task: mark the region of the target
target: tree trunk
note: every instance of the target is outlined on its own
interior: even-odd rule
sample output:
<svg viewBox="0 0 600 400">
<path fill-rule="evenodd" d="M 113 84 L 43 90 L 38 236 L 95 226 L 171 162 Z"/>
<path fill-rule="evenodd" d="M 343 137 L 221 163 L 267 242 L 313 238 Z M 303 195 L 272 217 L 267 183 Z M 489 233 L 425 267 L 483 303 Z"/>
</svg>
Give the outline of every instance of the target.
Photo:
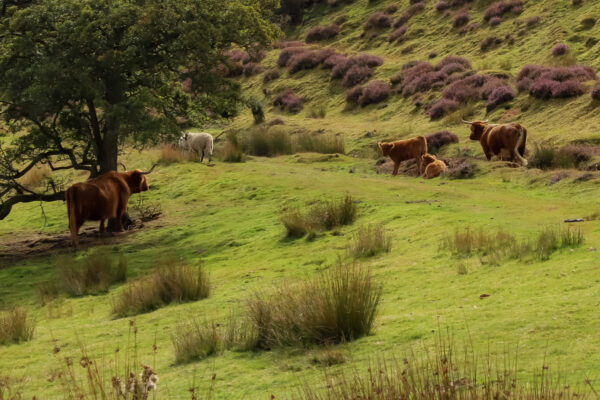
<svg viewBox="0 0 600 400">
<path fill-rule="evenodd" d="M 117 171 L 118 143 L 117 136 L 107 133 L 104 138 L 99 154 L 97 155 L 100 168 L 99 174 L 103 174 L 110 171 Z"/>
</svg>

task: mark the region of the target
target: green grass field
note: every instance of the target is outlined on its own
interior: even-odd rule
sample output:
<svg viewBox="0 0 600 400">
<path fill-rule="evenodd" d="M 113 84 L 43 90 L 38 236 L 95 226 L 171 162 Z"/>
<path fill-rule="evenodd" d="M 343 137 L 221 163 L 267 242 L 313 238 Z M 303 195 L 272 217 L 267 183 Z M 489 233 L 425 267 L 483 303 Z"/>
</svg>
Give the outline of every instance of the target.
<svg viewBox="0 0 600 400">
<path fill-rule="evenodd" d="M 77 364 L 82 344 L 97 359 L 104 357 L 109 377 L 116 348 L 122 360 L 131 339 L 130 320 L 136 320 L 138 361 L 151 365 L 160 378 L 156 399 L 188 399 L 191 386 L 206 387 L 215 373 L 215 399 L 284 399 L 307 382 L 322 388 L 325 368 L 313 360 L 326 348 L 286 348 L 269 351 L 227 351 L 196 362 L 176 366 L 171 337 L 177 325 L 192 318 L 225 323 L 233 309 L 242 315 L 251 294 L 315 275 L 335 265 L 340 256 L 350 262 L 346 249 L 358 227 L 365 224 L 382 223 L 392 238 L 391 252 L 358 261 L 372 269 L 376 281 L 383 285 L 383 296 L 373 334 L 335 347 L 349 359 L 327 370 L 366 370 L 373 361 L 431 347 L 440 331 L 450 331 L 458 344 L 471 342 L 479 354 L 501 355 L 518 348 L 518 373 L 526 381 L 545 364 L 575 386 L 589 378 L 599 388 L 600 344 L 598 310 L 600 219 L 576 224 L 585 237 L 582 246 L 558 250 L 546 261 L 503 260 L 494 266 L 476 256 L 461 259 L 440 248 L 444 237 L 467 228 L 494 231 L 500 228 L 523 239 L 534 239 L 543 228 L 565 226 L 565 218 L 584 218 L 600 210 L 598 198 L 598 172 L 571 170 L 557 184 L 547 184 L 559 172 L 509 167 L 500 161 L 486 162 L 478 143 L 468 141 L 468 129 L 452 116 L 433 122 L 409 100 L 393 95 L 384 107 L 347 108 L 341 85 L 322 70 L 302 71 L 292 76 L 282 69 L 282 77 L 264 86 L 261 75 L 241 79 L 245 96 L 264 99 L 263 86 L 272 94 L 289 86 L 308 99 L 303 111 L 293 116 L 266 105 L 267 118 L 283 117 L 288 132 L 321 132 L 343 135 L 348 155 L 330 156 L 311 152 L 271 158 L 253 157 L 239 165 L 216 161 L 214 168 L 192 162 L 161 165 L 149 178 L 151 191 L 131 197 L 130 208 L 142 195 L 146 204 L 161 204 L 162 216 L 133 232 L 97 239 L 96 246 L 55 251 L 79 259 L 97 250 L 126 256 L 129 280 L 149 274 L 160 257 L 170 253 L 195 265 L 201 259 L 211 277 L 211 297 L 193 303 L 175 304 L 132 318 L 115 319 L 111 312 L 113 300 L 127 285 L 114 285 L 108 294 L 61 299 L 42 306 L 37 298 L 37 285 L 56 276 L 54 252 L 26 255 L 22 242 L 33 237 L 67 235 L 66 205 L 60 202 L 43 204 L 18 205 L 0 225 L 0 252 L 14 255 L 0 259 L 0 311 L 14 305 L 24 305 L 37 324 L 32 341 L 0 346 L 0 375 L 19 380 L 24 398 L 61 399 L 61 388 L 54 378 L 62 356 L 72 356 Z M 462 36 L 451 30 L 451 18 L 435 12 L 433 1 L 409 22 L 409 39 L 399 46 L 387 43 L 388 30 L 370 41 L 359 37 L 366 17 L 394 2 L 403 11 L 409 1 L 379 1 L 372 4 L 360 0 L 351 5 L 332 9 L 319 5 L 308 13 L 304 25 L 286 33 L 289 39 L 303 38 L 307 30 L 344 14 L 349 18 L 336 40 L 323 44 L 341 50 L 381 55 L 386 60 L 373 79 L 390 77 L 406 62 L 437 52 L 435 62 L 447 55 L 467 56 L 479 71 L 503 70 L 514 77 L 525 63 L 550 63 L 551 46 L 562 41 L 568 43 L 578 62 L 600 69 L 600 43 L 586 48 L 586 39 L 600 35 L 599 24 L 589 30 L 578 30 L 579 19 L 598 10 L 600 1 L 586 1 L 575 9 L 568 1 L 526 1 L 521 19 L 540 14 L 542 22 L 513 44 L 481 54 L 478 43 L 493 31 L 499 36 L 514 30 L 513 17 L 506 17 L 496 29 L 484 26 Z M 480 170 L 472 180 L 424 179 L 376 173 L 373 146 L 378 140 L 407 137 L 448 129 L 459 135 L 460 143 L 446 147 L 443 154 L 472 153 Z M 599 138 L 600 113 L 588 93 L 575 99 L 541 101 L 520 93 L 508 110 L 501 107 L 490 114 L 492 120 L 519 121 L 529 129 L 529 145 L 553 140 L 562 143 Z M 285 208 L 305 209 L 316 201 L 338 199 L 348 194 L 358 202 L 358 220 L 351 225 L 320 233 L 312 240 L 287 238 L 279 217 Z M 129 151 L 122 157 L 128 167 L 147 168 L 160 157 L 158 149 Z M 228 126 L 208 129 L 215 134 L 225 128 L 247 130 L 253 122 L 249 111 L 245 110 Z M 484 118 L 484 103 L 465 105 L 457 117 Z M 479 21 L 489 1 L 476 0 L 470 20 Z M 326 118 L 310 118 L 312 106 L 326 108 Z M 262 64 L 274 68 L 278 51 L 272 50 Z M 413 43 L 415 48 L 407 55 L 399 50 Z"/>
</svg>

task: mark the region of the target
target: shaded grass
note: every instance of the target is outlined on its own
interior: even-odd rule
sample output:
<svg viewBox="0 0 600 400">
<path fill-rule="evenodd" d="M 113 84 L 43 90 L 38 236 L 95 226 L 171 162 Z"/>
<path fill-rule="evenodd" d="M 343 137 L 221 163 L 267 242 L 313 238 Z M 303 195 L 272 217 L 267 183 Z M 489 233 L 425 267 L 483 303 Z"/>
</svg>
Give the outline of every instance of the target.
<svg viewBox="0 0 600 400">
<path fill-rule="evenodd" d="M 152 311 L 174 302 L 182 302 L 199 300 L 208 297 L 210 293 L 209 279 L 202 265 L 195 267 L 181 262 L 171 255 L 167 255 L 160 259 L 154 272 L 147 276 L 129 284 L 113 302 L 113 313 L 120 317 L 148 312 Z"/>
<path fill-rule="evenodd" d="M 332 344 L 353 340 L 371 333 L 381 298 L 382 286 L 374 281 L 370 269 L 359 266 L 340 264 L 314 278 L 300 282 L 294 285 L 288 284 L 280 286 L 270 293 L 255 293 L 248 303 L 248 316 L 257 335 L 256 347 L 264 349 L 269 349 L 280 346 L 306 346 L 314 344 Z"/>
<path fill-rule="evenodd" d="M 314 205 L 304 214 L 294 209 L 285 211 L 281 216 L 280 219 L 286 230 L 287 237 L 294 238 L 302 237 L 307 234 L 313 234 L 317 231 L 322 230 L 330 230 L 336 227 L 346 225 L 353 223 L 357 215 L 357 207 L 351 196 L 347 195 L 339 201 L 327 201 L 318 203 Z"/>
<path fill-rule="evenodd" d="M 391 237 L 387 233 L 383 225 L 379 224 L 369 224 L 371 225 L 360 226 L 354 236 L 353 240 L 348 247 L 348 253 L 355 259 L 374 256 L 380 253 L 391 251 Z"/>
<path fill-rule="evenodd" d="M 22 307 L 17 306 L 0 314 L 0 345 L 10 343 L 18 343 L 32 339 L 35 328 L 35 322 L 27 317 L 27 311 Z"/>
<path fill-rule="evenodd" d="M 39 284 L 37 289 L 39 300 L 44 304 L 51 299 L 63 293 L 69 296 L 80 296 L 104 293 L 108 292 L 110 286 L 116 283 L 125 281 L 127 274 L 127 259 L 122 255 L 117 259 L 105 250 L 95 250 L 80 260 L 76 260 L 70 256 L 63 256 L 59 257 L 55 260 L 54 265 L 57 275 L 55 279 Z"/>
</svg>

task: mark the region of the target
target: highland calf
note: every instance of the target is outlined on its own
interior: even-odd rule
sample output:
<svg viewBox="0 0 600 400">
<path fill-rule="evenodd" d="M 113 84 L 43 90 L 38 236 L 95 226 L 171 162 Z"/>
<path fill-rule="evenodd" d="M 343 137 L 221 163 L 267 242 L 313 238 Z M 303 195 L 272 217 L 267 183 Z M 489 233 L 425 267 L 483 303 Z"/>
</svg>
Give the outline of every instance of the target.
<svg viewBox="0 0 600 400">
<path fill-rule="evenodd" d="M 503 151 L 508 153 L 511 161 L 517 162 L 524 166 L 528 164 L 527 160 L 523 158 L 525 151 L 527 135 L 527 131 L 524 127 L 517 123 L 505 124 L 488 124 L 487 121 L 475 121 L 471 122 L 462 120 L 471 126 L 471 132 L 470 139 L 479 141 L 488 160 L 494 155 L 500 157 Z"/>
<path fill-rule="evenodd" d="M 188 151 L 194 151 L 198 156 L 201 163 L 207 154 L 208 156 L 208 161 L 210 164 L 212 158 L 213 150 L 214 143 L 213 136 L 208 133 L 204 132 L 199 133 L 185 132 L 179 140 L 179 145 L 183 150 Z"/>
<path fill-rule="evenodd" d="M 122 217 L 127 211 L 130 194 L 147 191 L 149 187 L 145 175 L 151 173 L 155 166 L 148 171 L 144 172 L 138 169 L 123 173 L 111 171 L 84 182 L 76 183 L 67 189 L 66 196 L 70 233 L 74 247 L 78 248 L 78 232 L 85 221 L 100 221 L 99 232 L 105 232 L 105 221 L 112 218 L 116 218 L 117 230 L 123 230 Z"/>
<path fill-rule="evenodd" d="M 433 155 L 427 153 L 422 156 L 422 165 L 424 169 L 423 179 L 431 179 L 439 176 L 443 173 L 447 172 L 448 168 L 444 162 L 444 161 L 438 159 Z"/>
<path fill-rule="evenodd" d="M 403 161 L 411 159 L 415 159 L 419 170 L 419 175 L 423 172 L 422 167 L 422 155 L 427 153 L 427 142 L 424 136 L 417 136 L 417 137 L 405 140 L 401 140 L 393 142 L 382 142 L 378 143 L 379 148 L 381 149 L 384 156 L 389 156 L 394 163 L 393 175 L 397 175 L 400 163 Z"/>
</svg>

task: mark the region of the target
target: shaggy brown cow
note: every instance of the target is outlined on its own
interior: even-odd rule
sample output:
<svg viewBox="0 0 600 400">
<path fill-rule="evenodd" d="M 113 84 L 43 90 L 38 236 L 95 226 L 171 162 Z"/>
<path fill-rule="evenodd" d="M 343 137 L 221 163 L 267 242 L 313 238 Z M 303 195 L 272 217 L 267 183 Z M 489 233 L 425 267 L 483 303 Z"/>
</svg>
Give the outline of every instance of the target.
<svg viewBox="0 0 600 400">
<path fill-rule="evenodd" d="M 515 161 L 521 163 L 524 167 L 528 163 L 524 157 L 527 135 L 527 131 L 524 127 L 517 123 L 505 124 L 488 124 L 487 121 L 475 121 L 471 122 L 462 120 L 471 126 L 471 131 L 470 140 L 479 140 L 487 159 L 490 160 L 493 155 L 500 156 L 504 150 L 509 153 L 511 161 Z"/>
<path fill-rule="evenodd" d="M 127 211 L 130 194 L 146 191 L 149 187 L 145 175 L 151 173 L 156 165 L 148 171 L 144 172 L 138 169 L 128 172 L 120 172 L 112 171 L 87 181 L 74 184 L 66 191 L 66 197 L 70 232 L 74 247 L 78 248 L 78 232 L 85 221 L 100 221 L 99 229 L 101 233 L 105 231 L 105 220 L 116 217 L 117 226 L 119 231 L 123 230 L 122 223 L 122 216 Z"/>
<path fill-rule="evenodd" d="M 438 159 L 433 155 L 427 153 L 422 156 L 422 164 L 425 170 L 423 177 L 425 179 L 431 179 L 439 176 L 443 173 L 447 171 L 448 169 L 446 165 L 443 161 Z"/>
<path fill-rule="evenodd" d="M 401 140 L 393 142 L 381 142 L 377 144 L 382 151 L 384 156 L 389 156 L 394 163 L 393 175 L 397 175 L 400 163 L 405 160 L 414 159 L 417 163 L 419 170 L 419 175 L 423 172 L 422 167 L 422 161 L 421 156 L 427 152 L 427 142 L 424 136 L 417 136 L 417 137 L 405 140 Z"/>
</svg>

